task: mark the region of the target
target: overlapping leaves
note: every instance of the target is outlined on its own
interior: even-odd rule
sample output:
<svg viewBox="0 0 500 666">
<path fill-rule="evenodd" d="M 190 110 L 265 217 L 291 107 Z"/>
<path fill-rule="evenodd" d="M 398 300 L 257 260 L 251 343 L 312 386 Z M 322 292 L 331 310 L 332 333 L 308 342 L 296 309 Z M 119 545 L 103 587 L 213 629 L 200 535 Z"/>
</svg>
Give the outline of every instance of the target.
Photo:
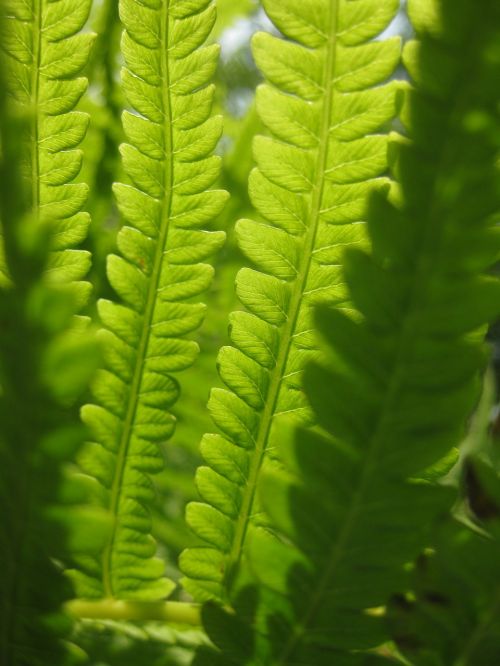
<svg viewBox="0 0 500 666">
<path fill-rule="evenodd" d="M 415 478 L 458 443 L 478 394 L 478 377 L 485 364 L 484 324 L 499 315 L 500 283 L 487 273 L 500 248 L 495 216 L 499 208 L 497 91 L 499 10 L 496 2 L 482 2 L 481 13 L 468 2 L 419 0 L 410 4 L 410 15 L 421 40 L 408 44 L 405 61 L 417 88 L 410 94 L 405 120 L 413 141 L 399 145 L 396 172 L 401 183 L 402 199 L 394 204 L 375 196 L 367 218 L 372 250 L 349 249 L 345 254 L 345 275 L 357 317 L 335 310 L 322 314 L 318 323 L 333 354 L 329 365 L 313 365 L 307 373 L 306 390 L 319 422 L 329 436 L 302 429 L 281 454 L 285 467 L 269 471 L 262 486 L 262 503 L 276 534 L 261 529 L 253 535 L 251 564 L 261 584 L 253 615 L 256 629 L 244 645 L 227 649 L 223 632 L 235 622 L 218 609 L 206 609 L 206 625 L 214 641 L 223 647 L 222 655 L 201 654 L 196 663 L 281 664 L 363 664 L 377 658 L 361 653 L 384 642 L 383 608 L 396 584 L 404 586 L 405 563 L 432 542 L 428 529 L 440 513 L 450 508 L 453 492 Z M 249 617 L 249 604 L 245 604 L 239 618 Z M 480 182 L 482 197 L 476 197 Z"/>
<path fill-rule="evenodd" d="M 47 232 L 30 214 L 26 191 L 26 181 L 22 182 L 22 140 L 25 128 L 23 123 L 5 100 L 5 87 L 0 83 L 0 141 L 2 148 L 0 163 L 0 212 L 4 230 L 6 264 L 10 278 L 0 289 L 0 545 L 2 564 L 0 571 L 0 663 L 12 666 L 43 666 L 63 663 L 65 652 L 61 638 L 67 635 L 71 622 L 60 613 L 61 604 L 71 593 L 61 571 L 60 561 L 68 552 L 69 540 L 79 550 L 91 550 L 100 539 L 98 523 L 83 525 L 92 512 L 76 507 L 69 509 L 65 502 L 82 501 L 81 490 L 73 484 L 64 491 L 62 468 L 71 459 L 83 436 L 82 428 L 78 424 L 75 402 L 86 388 L 96 364 L 96 344 L 74 328 L 74 302 L 67 293 L 47 282 L 45 268 L 51 239 Z M 78 534 L 67 528 L 78 525 Z"/>
<path fill-rule="evenodd" d="M 236 279 L 238 297 L 247 310 L 232 313 L 230 323 L 231 346 L 222 348 L 218 358 L 219 372 L 228 389 L 213 389 L 208 408 L 222 433 L 206 435 L 200 448 L 208 465 L 197 470 L 197 485 L 204 503 L 192 503 L 187 510 L 188 523 L 208 547 L 186 550 L 181 558 L 181 568 L 188 577 L 184 584 L 198 598 L 226 598 L 232 579 L 244 555 L 248 530 L 264 520 L 255 498 L 264 459 L 277 454 L 274 433 L 283 417 L 291 415 L 303 424 L 314 421 L 302 390 L 302 372 L 307 360 L 317 355 L 317 340 L 313 330 L 312 309 L 319 303 L 349 307 L 340 264 L 344 247 L 363 244 L 366 201 L 370 191 L 385 188 L 387 135 L 379 133 L 394 115 L 397 84 L 380 85 L 391 75 L 399 59 L 399 40 L 372 41 L 392 19 L 399 2 L 378 3 L 371 0 L 314 0 L 309 2 L 268 0 L 263 7 L 288 40 L 257 33 L 253 43 L 254 57 L 268 82 L 259 88 L 257 98 L 258 111 L 272 136 L 256 138 L 254 148 L 258 167 L 250 177 L 250 195 L 262 221 L 241 220 L 236 227 L 240 247 L 258 269 L 242 268 Z"/>
<path fill-rule="evenodd" d="M 467 510 L 459 519 L 450 519 L 436 526 L 431 550 L 419 557 L 414 567 L 410 592 L 402 591 L 391 599 L 388 615 L 391 633 L 402 654 L 413 662 L 424 665 L 483 666 L 494 663 L 500 651 L 500 528 L 500 482 L 498 474 L 498 456 L 489 461 L 482 451 L 480 456 L 473 456 L 466 460 L 463 477 Z"/>
</svg>

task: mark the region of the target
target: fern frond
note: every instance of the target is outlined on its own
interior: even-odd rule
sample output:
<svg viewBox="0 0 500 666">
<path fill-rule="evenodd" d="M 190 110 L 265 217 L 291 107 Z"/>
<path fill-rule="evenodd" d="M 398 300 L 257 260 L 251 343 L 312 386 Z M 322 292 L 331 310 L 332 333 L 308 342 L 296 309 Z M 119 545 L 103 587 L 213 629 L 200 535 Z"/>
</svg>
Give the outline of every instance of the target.
<svg viewBox="0 0 500 666">
<path fill-rule="evenodd" d="M 61 572 L 60 562 L 67 553 L 68 540 L 71 536 L 66 526 L 75 520 L 75 513 L 61 504 L 62 465 L 71 459 L 83 436 L 74 403 L 85 389 L 96 364 L 95 343 L 75 331 L 73 299 L 43 279 L 50 240 L 30 214 L 26 193 L 26 181 L 21 185 L 23 123 L 4 101 L 3 79 L 0 83 L 0 214 L 2 218 L 6 261 L 10 278 L 9 283 L 0 285 L 0 550 L 0 663 L 11 666 L 43 666 L 63 663 L 64 647 L 60 639 L 66 637 L 71 624 L 61 612 L 61 604 L 68 595 L 68 586 Z"/>
<path fill-rule="evenodd" d="M 153 601 L 168 595 L 175 584 L 163 577 L 164 564 L 155 556 L 148 506 L 154 495 L 150 475 L 162 469 L 163 460 L 159 445 L 172 435 L 175 420 L 170 411 L 180 392 L 173 374 L 193 364 L 199 345 L 186 337 L 201 324 L 205 307 L 195 299 L 210 285 L 213 269 L 202 262 L 216 251 L 224 240 L 224 233 L 202 230 L 221 210 L 228 196 L 225 191 L 209 190 L 219 174 L 219 157 L 210 156 L 221 134 L 221 118 L 210 118 L 213 89 L 209 84 L 217 63 L 218 46 L 201 47 L 215 22 L 215 5 L 207 0 L 160 0 L 144 4 L 135 0 L 121 0 L 120 13 L 125 29 L 121 46 L 127 64 L 121 76 L 125 92 L 135 113 L 124 112 L 123 123 L 129 143 L 121 146 L 124 168 L 133 184 L 116 184 L 115 191 L 118 205 L 127 223 L 118 234 L 119 256 L 111 255 L 108 262 L 108 277 L 123 304 L 103 300 L 99 304 L 106 365 L 93 386 L 96 403 L 83 407 L 83 417 L 94 435 L 80 462 L 85 471 L 99 480 L 102 492 L 101 503 L 111 511 L 114 524 L 109 541 L 99 561 L 84 563 L 82 571 L 74 572 L 79 594 L 85 597 L 111 597 Z"/>
<path fill-rule="evenodd" d="M 90 220 L 87 213 L 82 212 L 88 189 L 85 184 L 73 182 L 80 172 L 83 154 L 78 148 L 85 135 L 89 120 L 86 114 L 73 110 L 87 86 L 86 78 L 77 76 L 87 63 L 94 36 L 89 33 L 80 33 L 89 15 L 91 0 L 6 0 L 3 7 L 2 38 L 2 56 L 7 88 L 22 113 L 31 117 L 22 149 L 24 161 L 23 174 L 30 185 L 31 212 L 39 223 L 51 225 L 51 252 L 47 268 L 47 278 L 56 283 L 72 283 L 70 288 L 77 298 L 77 305 L 83 305 L 90 293 L 90 285 L 81 281 L 89 270 L 90 256 L 88 252 L 74 248 L 85 239 Z"/>
<path fill-rule="evenodd" d="M 88 656 L 90 664 L 101 663 L 107 666 L 135 666 L 139 663 L 152 664 L 156 666 L 189 666 L 192 660 L 193 654 L 199 646 L 207 642 L 207 638 L 203 631 L 187 630 L 177 630 L 163 623 L 152 623 L 140 626 L 136 624 L 108 620 L 103 622 L 95 621 L 84 621 L 78 627 L 75 640 L 85 651 Z"/>
<path fill-rule="evenodd" d="M 386 625 L 393 640 L 405 658 L 416 664 L 432 663 L 441 666 L 473 666 L 493 663 L 500 651 L 500 486 L 498 440 L 493 434 L 492 417 L 496 396 L 495 379 L 489 372 L 485 376 L 482 396 L 472 419 L 467 437 L 460 446 L 460 460 L 447 482 L 453 481 L 459 489 L 459 500 L 447 520 L 441 520 L 434 526 L 429 546 L 414 562 L 408 587 L 393 595 L 388 605 Z"/>
<path fill-rule="evenodd" d="M 403 200 L 395 205 L 375 195 L 367 215 L 372 251 L 349 248 L 345 254 L 346 281 L 357 314 L 355 318 L 338 309 L 321 314 L 319 325 L 334 354 L 329 365 L 313 364 L 306 375 L 305 387 L 320 424 L 330 436 L 301 429 L 291 446 L 284 446 L 281 458 L 284 464 L 268 472 L 261 485 L 261 502 L 278 537 L 263 530 L 254 531 L 249 561 L 261 585 L 255 618 L 256 630 L 244 656 L 226 650 L 226 657 L 201 656 L 195 665 L 221 663 L 291 665 L 366 664 L 362 650 L 380 645 L 387 639 L 380 612 L 397 585 L 405 589 L 405 564 L 431 543 L 429 531 L 439 514 L 451 507 L 454 492 L 414 478 L 445 455 L 460 440 L 478 394 L 480 376 L 488 353 L 483 342 L 486 324 L 497 317 L 500 309 L 500 282 L 488 273 L 500 250 L 500 235 L 495 218 L 500 202 L 498 183 L 498 47 L 499 5 L 494 0 L 483 2 L 480 11 L 467 0 L 421 0 L 410 4 L 410 14 L 421 40 L 408 45 L 405 60 L 416 87 L 409 97 L 405 120 L 412 138 L 399 146 L 397 167 Z M 235 622 L 220 609 L 205 609 L 205 624 L 214 643 L 223 646 L 225 633 Z"/>
<path fill-rule="evenodd" d="M 414 566 L 411 594 L 401 594 L 393 597 L 389 606 L 388 621 L 393 639 L 403 655 L 414 663 L 459 666 L 473 666 L 494 664 L 500 652 L 500 479 L 493 465 L 481 457 L 466 461 L 466 497 L 469 508 L 468 520 L 474 520 L 477 525 L 468 525 L 464 522 L 451 519 L 436 526 L 436 534 L 432 542 L 432 551 L 420 556 Z"/>
<path fill-rule="evenodd" d="M 340 265 L 344 247 L 363 244 L 366 200 L 371 191 L 385 188 L 387 136 L 379 133 L 394 115 L 397 83 L 379 85 L 391 75 L 399 59 L 399 38 L 378 42 L 370 40 L 385 28 L 398 8 L 397 1 L 380 3 L 369 0 L 310 0 L 267 0 L 264 9 L 288 40 L 261 33 L 254 36 L 254 57 L 269 82 L 257 90 L 257 109 L 273 137 L 256 137 L 255 156 L 259 167 L 251 174 L 249 195 L 265 222 L 242 220 L 237 224 L 238 245 L 259 270 L 243 268 L 237 276 L 237 293 L 247 312 L 233 312 L 230 321 L 232 347 L 223 347 L 218 357 L 219 373 L 229 390 L 214 389 L 208 405 L 221 435 L 206 435 L 200 448 L 208 466 L 198 469 L 197 484 L 204 503 L 188 505 L 187 519 L 194 532 L 208 543 L 208 547 L 185 551 L 180 560 L 187 588 L 198 598 L 226 598 L 230 581 L 244 554 L 249 527 L 262 520 L 255 499 L 263 462 L 276 449 L 273 434 L 282 418 L 292 415 L 300 422 L 314 422 L 301 388 L 302 371 L 308 359 L 318 354 L 312 321 L 312 308 L 320 303 L 349 307 Z"/>
</svg>

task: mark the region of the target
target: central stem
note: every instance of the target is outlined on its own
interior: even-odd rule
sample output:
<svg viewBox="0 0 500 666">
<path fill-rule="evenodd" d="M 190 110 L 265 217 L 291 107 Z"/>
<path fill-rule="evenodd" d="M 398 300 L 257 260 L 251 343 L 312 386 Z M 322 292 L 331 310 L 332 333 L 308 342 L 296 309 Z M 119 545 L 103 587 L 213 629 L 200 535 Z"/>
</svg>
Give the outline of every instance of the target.
<svg viewBox="0 0 500 666">
<path fill-rule="evenodd" d="M 33 58 L 31 74 L 31 81 L 30 100 L 31 104 L 30 115 L 31 126 L 30 131 L 31 159 L 31 198 L 32 212 L 35 221 L 39 222 L 40 208 L 40 185 L 39 162 L 39 131 L 38 127 L 40 74 L 42 51 L 41 45 L 42 35 L 42 0 L 34 0 L 33 5 L 33 37 L 32 48 Z"/>
</svg>

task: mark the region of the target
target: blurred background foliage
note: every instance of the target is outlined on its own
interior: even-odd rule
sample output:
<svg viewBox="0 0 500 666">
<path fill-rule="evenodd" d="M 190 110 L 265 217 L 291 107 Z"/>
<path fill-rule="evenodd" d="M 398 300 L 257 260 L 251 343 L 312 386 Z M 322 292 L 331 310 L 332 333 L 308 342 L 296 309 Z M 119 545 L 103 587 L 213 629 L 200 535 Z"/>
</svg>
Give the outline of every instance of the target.
<svg viewBox="0 0 500 666">
<path fill-rule="evenodd" d="M 131 623 L 107 621 L 98 622 L 88 621 L 81 621 L 75 633 L 74 640 L 84 651 L 92 666 L 139 666 L 143 664 L 147 666 L 188 666 L 191 662 L 197 647 L 208 642 L 206 636 L 202 631 L 178 631 L 164 625 L 154 624 L 147 626 L 137 626 Z"/>
</svg>

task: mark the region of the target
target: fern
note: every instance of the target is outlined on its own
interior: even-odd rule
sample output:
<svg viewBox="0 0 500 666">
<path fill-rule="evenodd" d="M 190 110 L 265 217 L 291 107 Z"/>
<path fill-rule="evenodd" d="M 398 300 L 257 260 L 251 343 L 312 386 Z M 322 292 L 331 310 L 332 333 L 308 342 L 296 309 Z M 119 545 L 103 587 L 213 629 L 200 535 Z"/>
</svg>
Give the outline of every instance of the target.
<svg viewBox="0 0 500 666">
<path fill-rule="evenodd" d="M 389 623 L 393 637 L 402 654 L 416 664 L 443 666 L 474 666 L 494 664 L 500 653 L 500 547 L 499 541 L 500 491 L 499 478 L 490 465 L 480 460 L 470 460 L 468 464 L 469 500 L 480 516 L 474 516 L 480 525 L 471 528 L 463 522 L 451 519 L 437 526 L 431 552 L 420 557 L 415 564 L 410 594 L 402 594 L 393 598 L 389 608 Z"/>
<path fill-rule="evenodd" d="M 413 663 L 441 666 L 473 666 L 493 664 L 500 651 L 500 588 L 499 583 L 500 491 L 498 440 L 491 437 L 491 420 L 495 389 L 492 376 L 487 374 L 482 398 L 475 413 L 469 434 L 461 446 L 461 460 L 453 476 L 460 491 L 460 500 L 448 519 L 437 523 L 433 528 L 431 546 L 415 562 L 407 590 L 393 596 L 388 604 L 387 625 L 391 636 L 402 654 Z"/>
<path fill-rule="evenodd" d="M 97 524 L 83 526 L 81 509 L 64 507 L 62 484 L 62 465 L 72 458 L 83 434 L 75 424 L 74 403 L 86 387 L 96 364 L 96 346 L 74 330 L 74 302 L 47 280 L 46 266 L 51 239 L 35 217 L 30 216 L 26 181 L 21 182 L 22 166 L 20 162 L 25 125 L 4 99 L 4 87 L 0 84 L 0 138 L 2 149 L 0 165 L 0 207 L 5 243 L 5 257 L 10 279 L 0 290 L 0 548 L 2 559 L 0 574 L 0 663 L 10 666 L 43 666 L 62 663 L 65 651 L 61 638 L 68 634 L 70 622 L 60 611 L 61 602 L 70 594 L 59 563 L 66 554 L 69 539 L 77 549 L 89 550 L 99 537 L 95 530 Z M 76 499 L 79 491 L 73 487 L 68 495 Z M 77 523 L 80 536 L 69 528 Z"/>
<path fill-rule="evenodd" d="M 312 365 L 306 376 L 305 387 L 320 424 L 330 437 L 304 429 L 280 453 L 285 467 L 270 469 L 261 485 L 262 505 L 280 539 L 263 530 L 254 531 L 249 559 L 254 573 L 260 581 L 260 600 L 240 605 L 237 620 L 212 605 L 205 609 L 205 625 L 215 643 L 224 648 L 221 656 L 202 650 L 195 664 L 364 664 L 383 660 L 361 652 L 384 642 L 386 633 L 382 619 L 383 607 L 396 584 L 405 589 L 405 564 L 431 542 L 430 527 L 453 500 L 453 492 L 415 478 L 458 443 L 478 392 L 478 379 L 486 358 L 483 340 L 486 323 L 498 316 L 500 299 L 499 279 L 486 274 L 500 251 L 499 233 L 493 215 L 499 207 L 496 118 L 498 58 L 493 56 L 497 49 L 498 3 L 484 1 L 481 13 L 468 2 L 418 0 L 410 4 L 410 15 L 421 40 L 408 45 L 404 59 L 417 88 L 410 93 L 405 118 L 412 140 L 399 145 L 397 167 L 403 199 L 391 204 L 378 195 L 373 198 L 367 218 L 372 251 L 349 248 L 344 257 L 346 279 L 357 317 L 335 309 L 321 315 L 319 325 L 333 353 L 329 365 Z M 256 631 L 237 645 L 227 635 L 253 613 Z M 477 183 L 481 183 L 481 201 L 477 200 Z"/>
<path fill-rule="evenodd" d="M 163 624 L 153 624 L 140 626 L 130 623 L 108 621 L 102 623 L 92 622 L 85 622 L 79 627 L 77 636 L 79 645 L 82 645 L 89 658 L 89 663 L 97 663 L 109 666 L 135 666 L 139 663 L 158 666 L 189 666 L 197 646 L 207 642 L 205 634 L 201 631 L 178 631 Z"/>
<path fill-rule="evenodd" d="M 498 91 L 500 11 L 497 0 L 482 0 L 479 10 L 466 0 L 410 0 L 409 12 L 417 37 L 402 54 L 412 84 L 388 80 L 400 59 L 399 39 L 378 39 L 399 8 L 398 0 L 262 0 L 280 37 L 258 33 L 253 44 L 255 59 L 266 80 L 244 121 L 236 119 L 219 147 L 227 159 L 212 156 L 221 134 L 221 118 L 211 116 L 218 46 L 203 47 L 215 23 L 215 0 L 123 0 L 97 3 L 101 37 L 91 61 L 88 55 L 94 36 L 86 32 L 90 0 L 5 0 L 0 11 L 0 548 L 0 662 L 9 666 L 56 666 L 86 660 L 107 664 L 151 661 L 199 666 L 390 666 L 492 666 L 500 650 L 499 553 L 500 488 L 497 450 L 484 448 L 491 407 L 487 391 L 462 442 L 489 353 L 483 341 L 487 326 L 500 312 L 500 281 L 492 268 L 500 255 Z M 178 525 L 183 504 L 196 496 L 192 477 L 197 433 L 207 431 L 199 405 L 212 380 L 211 359 L 220 343 L 221 323 L 233 301 L 231 272 L 241 249 L 253 266 L 238 272 L 236 289 L 242 308 L 231 314 L 230 343 L 218 353 L 218 371 L 227 388 L 212 390 L 209 407 L 220 434 L 204 435 L 201 448 L 206 464 L 197 471 L 198 500 L 188 505 L 186 525 Z M 205 307 L 199 300 L 212 278 L 211 258 L 225 238 L 218 230 L 253 208 L 258 218 L 236 223 L 239 249 L 227 246 L 211 305 L 220 312 L 200 334 L 205 355 L 182 384 L 188 398 L 179 402 L 177 373 L 194 365 Z M 87 303 L 89 253 L 76 249 L 87 236 L 86 184 L 98 177 L 88 208 L 97 215 L 88 247 L 97 247 L 91 279 L 108 299 L 98 301 L 102 363 L 88 394 L 86 390 L 98 360 L 87 323 L 73 314 Z M 220 0 L 219 28 L 252 11 L 251 0 Z M 91 157 L 83 176 L 81 146 L 89 118 L 75 110 L 87 87 L 83 67 L 92 88 L 82 108 L 99 111 L 84 147 Z M 185 585 L 196 601 L 161 600 L 172 592 L 177 575 L 172 558 L 186 546 L 181 561 Z M 108 191 L 113 180 L 116 202 L 124 221 L 105 275 L 100 263 L 118 217 Z M 238 64 L 238 56 L 227 62 L 220 79 L 236 79 L 246 94 L 252 63 Z M 397 113 L 407 136 L 386 135 Z M 216 180 L 236 195 L 221 217 L 227 193 L 214 188 Z M 246 193 L 253 144 L 257 164 Z M 169 446 L 176 415 L 182 425 Z M 119 60 L 125 63 L 120 83 L 115 71 Z M 128 108 L 118 129 L 124 94 Z"/>
<path fill-rule="evenodd" d="M 209 547 L 186 550 L 181 557 L 180 567 L 188 577 L 184 584 L 195 597 L 225 599 L 233 576 L 244 554 L 249 530 L 263 519 L 255 501 L 262 465 L 275 448 L 274 432 L 283 416 L 293 415 L 300 423 L 313 421 L 301 388 L 301 375 L 306 361 L 318 353 L 312 322 L 312 308 L 319 303 L 349 307 L 340 266 L 343 248 L 364 243 L 365 198 L 372 190 L 385 188 L 387 135 L 376 133 L 394 116 L 397 83 L 374 87 L 391 75 L 399 59 L 399 38 L 379 42 L 369 41 L 386 27 L 398 8 L 398 2 L 316 0 L 309 2 L 268 0 L 263 4 L 269 16 L 290 42 L 260 32 L 253 41 L 254 58 L 269 82 L 258 89 L 257 108 L 273 137 L 256 137 L 254 148 L 258 167 L 250 177 L 250 196 L 265 222 L 241 220 L 236 227 L 240 247 L 260 271 L 243 268 L 236 279 L 237 294 L 248 312 L 234 312 L 230 319 L 231 347 L 223 347 L 218 357 L 219 373 L 229 390 L 213 389 L 208 406 L 222 435 L 205 435 L 200 449 L 209 466 L 198 469 L 197 484 L 204 503 L 191 503 L 187 510 L 187 521 Z"/>
<path fill-rule="evenodd" d="M 81 307 L 89 296 L 90 285 L 81 281 L 89 269 L 91 257 L 87 251 L 73 249 L 85 239 L 90 220 L 87 213 L 82 212 L 88 189 L 85 184 L 71 182 L 78 176 L 82 163 L 82 153 L 77 148 L 85 135 L 89 119 L 87 115 L 73 110 L 88 85 L 86 79 L 77 76 L 87 63 L 94 36 L 88 33 L 78 34 L 88 18 L 91 0 L 6 0 L 3 7 L 2 36 L 3 64 L 8 91 L 19 107 L 20 111 L 31 116 L 22 148 L 25 177 L 30 186 L 30 209 L 36 220 L 52 225 L 51 244 L 52 250 L 47 272 L 53 282 L 60 283 L 72 283 L 71 289 L 77 300 L 76 305 Z M 5 283 L 7 277 L 4 266 L 0 263 L 0 279 Z"/>
<path fill-rule="evenodd" d="M 101 504 L 110 510 L 114 525 L 107 545 L 98 561 L 83 561 L 81 570 L 73 572 L 79 594 L 85 597 L 111 597 L 153 601 L 168 595 L 175 585 L 163 576 L 164 562 L 154 557 L 155 549 L 147 506 L 154 496 L 149 475 L 163 469 L 160 446 L 174 431 L 174 418 L 169 411 L 179 395 L 178 383 L 171 374 L 191 366 L 199 348 L 193 340 L 184 338 L 201 324 L 205 306 L 193 301 L 210 283 L 213 268 L 200 262 L 214 253 L 223 242 L 224 234 L 200 229 L 220 212 L 228 195 L 223 191 L 208 190 L 219 174 L 219 157 L 210 156 L 221 134 L 221 118 L 209 118 L 214 87 L 208 85 L 217 63 L 218 46 L 201 47 L 215 21 L 215 6 L 207 0 L 157 0 L 145 4 L 132 0 L 121 0 L 120 13 L 125 29 L 121 47 L 127 63 L 122 75 L 123 89 L 135 113 L 125 112 L 122 121 L 129 143 L 120 146 L 124 168 L 133 184 L 116 184 L 115 191 L 118 205 L 128 225 L 120 230 L 117 241 L 121 256 L 111 255 L 108 262 L 108 278 L 124 305 L 104 300 L 99 305 L 106 364 L 92 387 L 96 402 L 83 408 L 83 419 L 94 434 L 79 462 L 85 471 L 100 480 Z"/>
</svg>

